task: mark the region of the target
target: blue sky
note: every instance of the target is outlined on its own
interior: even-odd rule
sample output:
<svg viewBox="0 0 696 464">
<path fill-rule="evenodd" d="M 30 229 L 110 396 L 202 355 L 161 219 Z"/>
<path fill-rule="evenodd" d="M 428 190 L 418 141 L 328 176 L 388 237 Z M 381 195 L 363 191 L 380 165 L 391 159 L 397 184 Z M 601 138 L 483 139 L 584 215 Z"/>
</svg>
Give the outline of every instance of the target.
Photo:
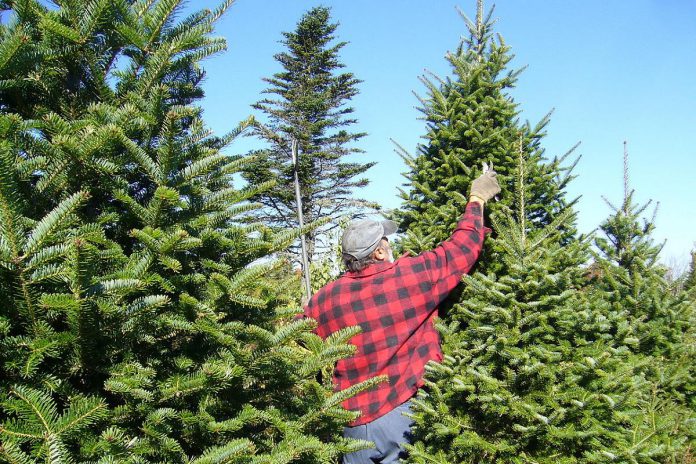
<svg viewBox="0 0 696 464">
<path fill-rule="evenodd" d="M 661 258 L 670 265 L 683 265 L 696 240 L 696 179 L 696 2 L 684 0 L 580 1 L 500 0 L 495 3 L 496 29 L 516 54 L 511 67 L 527 66 L 512 94 L 522 110 L 522 117 L 534 123 L 555 108 L 544 144 L 548 156 L 561 155 L 578 142 L 582 142 L 576 153 L 583 155 L 568 194 L 582 197 L 578 206 L 580 230 L 592 231 L 610 212 L 601 195 L 618 204 L 622 200 L 623 141 L 627 139 L 630 158 L 630 181 L 639 201 L 660 201 L 655 238 L 668 241 Z M 424 93 L 418 78 L 425 69 L 443 77 L 450 73 L 443 55 L 456 47 L 466 28 L 455 8 L 475 17 L 475 0 L 457 2 L 441 0 L 338 0 L 318 2 L 299 0 L 238 0 L 218 25 L 217 34 L 228 38 L 229 51 L 205 61 L 206 74 L 204 107 L 207 122 L 218 134 L 227 131 L 254 111 L 249 106 L 259 99 L 265 86 L 261 79 L 281 69 L 272 56 L 281 50 L 281 31 L 292 31 L 303 12 L 319 4 L 331 7 L 333 19 L 339 23 L 338 38 L 349 42 L 340 55 L 347 69 L 361 79 L 360 94 L 351 101 L 360 124 L 355 129 L 370 134 L 357 144 L 367 152 L 361 158 L 379 163 L 367 173 L 372 182 L 362 195 L 391 209 L 399 206 L 396 187 L 403 183 L 404 165 L 393 150 L 392 138 L 413 153 L 424 130 L 413 92 Z M 247 139 L 237 142 L 232 150 L 242 153 L 259 145 L 258 141 Z M 217 1 L 189 1 L 189 10 L 217 5 Z"/>
</svg>

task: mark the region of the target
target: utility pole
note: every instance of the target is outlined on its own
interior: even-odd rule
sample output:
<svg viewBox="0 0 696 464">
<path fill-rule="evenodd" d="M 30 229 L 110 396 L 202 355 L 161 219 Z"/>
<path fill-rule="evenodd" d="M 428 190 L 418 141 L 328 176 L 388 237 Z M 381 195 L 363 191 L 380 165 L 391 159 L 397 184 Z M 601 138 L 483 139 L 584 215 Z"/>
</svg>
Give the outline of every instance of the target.
<svg viewBox="0 0 696 464">
<path fill-rule="evenodd" d="M 293 138 L 291 147 L 294 172 L 295 193 L 296 199 L 298 221 L 300 229 L 302 229 L 304 225 L 303 218 L 302 203 L 299 179 L 298 166 L 298 148 L 297 140 Z M 311 284 L 309 264 L 304 232 L 300 235 L 302 254 L 302 271 L 305 287 L 306 301 L 308 301 L 311 296 Z"/>
</svg>

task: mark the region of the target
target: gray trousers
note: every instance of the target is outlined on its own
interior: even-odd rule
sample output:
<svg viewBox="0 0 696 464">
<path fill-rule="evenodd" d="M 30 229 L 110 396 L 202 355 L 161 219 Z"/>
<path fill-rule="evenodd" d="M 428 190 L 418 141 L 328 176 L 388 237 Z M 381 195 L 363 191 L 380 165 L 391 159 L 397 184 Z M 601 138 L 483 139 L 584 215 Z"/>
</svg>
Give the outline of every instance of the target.
<svg viewBox="0 0 696 464">
<path fill-rule="evenodd" d="M 344 437 L 371 441 L 375 443 L 375 448 L 367 449 L 344 455 L 343 464 L 371 464 L 376 463 L 385 464 L 400 463 L 399 458 L 406 458 L 406 453 L 402 444 L 409 442 L 411 437 L 410 428 L 413 423 L 412 419 L 402 414 L 410 412 L 410 399 L 388 413 L 367 424 L 344 428 Z"/>
</svg>

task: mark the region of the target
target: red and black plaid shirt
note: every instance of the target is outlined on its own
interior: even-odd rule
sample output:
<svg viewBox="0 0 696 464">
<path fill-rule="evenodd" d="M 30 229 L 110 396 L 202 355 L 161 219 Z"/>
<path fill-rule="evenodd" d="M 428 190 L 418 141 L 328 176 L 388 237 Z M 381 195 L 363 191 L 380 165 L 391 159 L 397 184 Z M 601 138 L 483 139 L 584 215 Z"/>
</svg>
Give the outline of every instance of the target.
<svg viewBox="0 0 696 464">
<path fill-rule="evenodd" d="M 403 257 L 392 263 L 376 263 L 359 272 L 348 272 L 318 291 L 311 299 L 305 309 L 305 315 L 318 320 L 317 334 L 324 338 L 341 328 L 359 325 L 363 331 L 350 340 L 358 349 L 354 356 L 338 361 L 334 373 L 334 382 L 337 391 L 379 375 L 387 375 L 390 382 L 384 382 L 345 401 L 342 405 L 349 410 L 358 410 L 363 414 L 350 425 L 366 424 L 389 412 L 413 396 L 422 383 L 425 365 L 430 360 L 442 360 L 438 333 L 433 324 L 438 305 L 459 283 L 462 275 L 469 271 L 478 257 L 482 246 L 486 229 L 483 225 L 481 205 L 471 202 L 451 237 L 434 249 L 414 257 Z"/>
</svg>

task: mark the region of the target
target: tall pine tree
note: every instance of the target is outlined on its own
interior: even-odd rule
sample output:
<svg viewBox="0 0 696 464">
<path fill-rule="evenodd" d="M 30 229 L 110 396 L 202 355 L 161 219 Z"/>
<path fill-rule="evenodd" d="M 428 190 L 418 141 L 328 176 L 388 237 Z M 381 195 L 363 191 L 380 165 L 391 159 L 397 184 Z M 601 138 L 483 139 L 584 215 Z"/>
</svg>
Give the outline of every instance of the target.
<svg viewBox="0 0 696 464">
<path fill-rule="evenodd" d="M 354 416 L 340 408 L 341 400 L 368 384 L 334 394 L 318 375 L 354 349 L 346 343 L 356 331 L 346 330 L 325 341 L 311 333 L 313 321 L 287 319 L 297 311 L 282 293 L 294 277 L 272 282 L 262 278 L 279 265 L 267 259 L 260 266 L 252 263 L 288 246 L 297 236 L 296 230 L 274 235 L 266 225 L 248 222 L 246 216 L 258 206 L 247 201 L 268 185 L 234 188 L 233 177 L 251 160 L 223 153 L 247 123 L 221 138 L 210 134 L 195 103 L 202 95 L 200 60 L 224 49 L 224 40 L 210 36 L 214 24 L 232 2 L 176 20 L 182 3 L 175 0 L 134 2 L 106 0 L 69 2 L 50 9 L 33 0 L 13 1 L 11 20 L 0 29 L 0 133 L 0 288 L 5 302 L 0 310 L 0 459 L 4 462 L 328 462 L 362 444 L 340 439 L 340 428 Z"/>
<path fill-rule="evenodd" d="M 403 206 L 397 213 L 401 228 L 408 234 L 402 244 L 405 250 L 414 253 L 429 249 L 448 237 L 464 209 L 470 184 L 479 174 L 483 161 L 491 164 L 496 171 L 503 190 L 499 203 L 489 203 L 487 210 L 493 212 L 513 204 L 513 196 L 505 194 L 513 189 L 513 175 L 520 146 L 530 164 L 525 176 L 526 200 L 526 214 L 530 224 L 546 225 L 572 205 L 562 193 L 571 178 L 572 167 L 562 167 L 565 156 L 546 161 L 541 143 L 548 120 L 548 115 L 534 126 L 519 121 L 519 109 L 510 94 L 521 71 L 508 69 L 513 56 L 501 36 L 494 34 L 493 8 L 484 16 L 483 0 L 478 0 L 476 19 L 472 21 L 462 14 L 469 33 L 454 52 L 448 53 L 446 58 L 452 69 L 452 75 L 444 79 L 434 76 L 422 78 L 428 92 L 421 100 L 423 117 L 426 122 L 425 143 L 418 145 L 416 156 L 411 156 L 403 148 L 398 148 L 408 167 L 406 189 L 401 192 Z M 491 253 L 485 253 L 478 266 L 482 269 L 493 264 Z M 572 237 L 574 229 L 565 231 L 566 237 Z"/>
<path fill-rule="evenodd" d="M 257 161 L 245 170 L 245 178 L 255 184 L 274 181 L 276 185 L 253 198 L 264 205 L 260 218 L 279 228 L 297 227 L 298 223 L 294 184 L 294 168 L 291 149 L 293 139 L 297 141 L 297 171 L 301 193 L 302 211 L 305 222 L 334 220 L 352 211 L 375 205 L 355 197 L 355 190 L 368 184 L 367 178 L 361 177 L 375 162 L 363 163 L 348 160 L 353 156 L 363 152 L 353 144 L 366 134 L 351 131 L 350 127 L 356 123 L 349 101 L 358 93 L 357 85 L 361 82 L 350 73 L 340 71 L 343 67 L 338 54 L 347 42 L 335 42 L 338 23 L 331 23 L 330 10 L 324 7 L 315 7 L 302 16 L 294 32 L 284 32 L 282 44 L 288 49 L 274 56 L 284 69 L 265 80 L 270 86 L 265 92 L 271 96 L 256 103 L 253 108 L 262 111 L 265 121 L 257 125 L 255 134 L 269 146 L 254 153 Z M 337 225 L 334 221 L 323 227 L 307 233 L 309 262 L 313 261 L 317 250 L 329 244 L 321 242 Z"/>
</svg>

